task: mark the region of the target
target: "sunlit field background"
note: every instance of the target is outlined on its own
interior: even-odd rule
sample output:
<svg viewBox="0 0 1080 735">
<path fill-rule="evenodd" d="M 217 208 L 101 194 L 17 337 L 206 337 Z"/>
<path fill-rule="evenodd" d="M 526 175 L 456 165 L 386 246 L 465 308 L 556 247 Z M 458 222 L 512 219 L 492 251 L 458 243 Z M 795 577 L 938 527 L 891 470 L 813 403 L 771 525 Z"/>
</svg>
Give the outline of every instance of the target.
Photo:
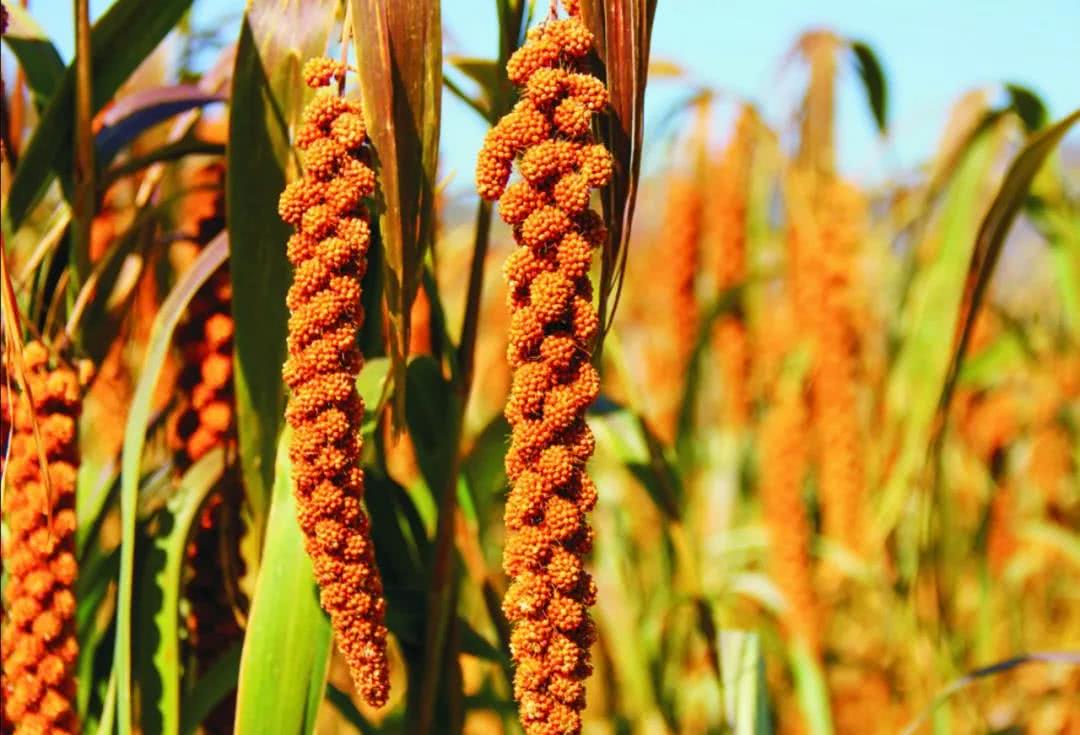
<svg viewBox="0 0 1080 735">
<path fill-rule="evenodd" d="M 598 490 L 589 563 L 598 591 L 584 733 L 1080 734 L 1080 90 L 1075 61 L 1080 6 L 1073 2 L 827 3 L 658 0 L 647 61 L 640 174 L 622 278 L 608 291 L 596 256 L 597 299 L 613 317 L 595 357 L 602 391 L 587 415 L 597 446 L 588 468 Z M 387 597 L 392 692 L 378 711 L 358 698 L 320 606 L 293 514 L 281 367 L 285 354 L 288 227 L 277 217 L 278 194 L 301 173 L 293 142 L 305 99 L 298 69 L 309 55 L 341 55 L 343 28 L 364 39 L 366 0 L 122 0 L 92 3 L 81 35 L 69 1 L 32 0 L 13 10 L 3 49 L 4 461 L 28 463 L 33 442 L 10 440 L 29 341 L 46 344 L 49 364 L 80 373 L 79 460 L 74 499 L 76 689 L 70 705 L 84 733 L 520 733 L 507 625 L 499 605 L 508 585 L 503 566 L 510 316 L 503 264 L 515 248 L 513 231 L 475 193 L 474 168 L 485 134 L 514 101 L 502 67 L 520 42 L 529 4 L 507 0 L 441 0 L 441 26 L 419 66 L 441 68 L 441 112 L 423 119 L 438 166 L 397 173 L 431 185 L 431 242 L 412 242 L 417 295 L 402 306 L 384 298 L 397 246 L 379 241 L 364 281 L 363 463 L 375 550 Z M 31 492 L 4 471 L 5 583 L 16 547 L 9 520 Z M 76 72 L 77 35 L 93 47 L 89 99 Z M 394 347 L 405 314 L 412 325 L 399 353 Z M 4 620 L 21 615 L 7 595 Z"/>
</svg>

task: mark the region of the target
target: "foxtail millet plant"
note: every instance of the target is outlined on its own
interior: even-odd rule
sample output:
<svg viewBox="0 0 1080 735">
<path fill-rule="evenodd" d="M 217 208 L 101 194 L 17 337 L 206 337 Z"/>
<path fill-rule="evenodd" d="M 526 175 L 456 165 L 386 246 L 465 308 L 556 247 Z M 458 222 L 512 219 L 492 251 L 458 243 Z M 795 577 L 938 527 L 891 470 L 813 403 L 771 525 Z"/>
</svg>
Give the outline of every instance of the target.
<svg viewBox="0 0 1080 735">
<path fill-rule="evenodd" d="M 292 432 L 290 451 L 298 516 L 320 591 L 321 604 L 330 616 L 337 642 L 358 691 L 371 706 L 385 705 L 390 691 L 383 590 L 370 533 L 370 522 L 363 508 L 364 477 L 359 463 L 364 406 L 354 384 L 364 361 L 356 338 L 362 321 L 361 289 L 370 237 L 370 216 L 363 201 L 375 192 L 375 175 L 368 163 L 367 135 L 359 104 L 329 90 L 320 90 L 305 110 L 295 144 L 303 151 L 304 176 L 287 186 L 280 199 L 280 217 L 297 229 L 288 242 L 287 255 L 296 270 L 286 301 L 291 314 L 288 324 L 288 357 L 282 374 L 290 392 L 286 416 Z M 304 67 L 304 80 L 311 88 L 325 87 L 345 73 L 345 67 L 328 59 L 311 59 Z"/>
<path fill-rule="evenodd" d="M 812 576 L 813 572 L 810 556 L 811 529 L 802 498 L 802 490 L 808 464 L 807 450 L 808 418 L 801 382 L 789 376 L 781 376 L 773 393 L 771 403 L 760 428 L 760 492 L 765 522 L 770 538 L 769 564 L 772 577 L 783 592 L 787 607 L 782 619 L 790 635 L 803 642 L 813 654 L 820 655 L 821 639 L 820 614 Z"/>
<path fill-rule="evenodd" d="M 649 361 L 652 371 L 650 392 L 656 397 L 654 430 L 661 439 L 670 445 L 675 441 L 684 384 L 684 377 L 692 359 L 700 317 L 700 310 L 696 290 L 696 280 L 701 262 L 701 244 L 704 208 L 703 193 L 694 176 L 676 173 L 669 182 L 665 217 L 667 240 L 664 248 L 665 256 L 658 265 L 658 287 L 661 294 L 661 302 L 667 305 L 657 321 L 660 327 L 655 353 Z"/>
<path fill-rule="evenodd" d="M 16 396 L 11 414 L 13 432 L 6 470 L 5 510 L 9 532 L 2 551 L 8 578 L 4 593 L 8 607 L 0 640 L 4 674 L 3 709 L 15 735 L 77 733 L 75 668 L 79 649 L 76 637 L 74 584 L 79 570 L 75 554 L 75 494 L 78 465 L 78 419 L 81 407 L 82 387 L 75 371 L 62 365 L 50 370 L 48 350 L 39 342 L 30 342 L 23 352 L 28 393 Z M 41 440 L 49 478 L 43 477 L 37 440 Z"/>
<path fill-rule="evenodd" d="M 856 256 L 864 232 L 865 203 L 856 188 L 839 180 L 831 180 L 822 188 L 820 204 L 815 212 L 819 253 L 812 276 L 820 279 L 815 292 L 819 301 L 810 316 L 815 331 L 814 366 L 812 386 L 812 410 L 818 438 L 820 495 L 825 535 L 844 544 L 851 549 L 858 549 L 865 501 L 865 439 L 858 409 L 859 363 L 859 338 L 856 329 L 854 293 Z"/>
<path fill-rule="evenodd" d="M 749 110 L 745 108 L 738 118 L 732 138 L 724 150 L 716 172 L 715 185 L 710 195 L 709 237 L 714 241 L 716 266 L 716 291 L 722 294 L 742 285 L 747 276 L 747 228 L 749 175 L 753 118 Z M 733 429 L 746 426 L 750 411 L 749 384 L 751 349 L 750 334 L 740 305 L 731 312 L 721 315 L 712 330 L 712 342 L 718 358 L 723 390 L 723 423 Z"/>
<path fill-rule="evenodd" d="M 857 342 L 851 320 L 851 266 L 861 220 L 857 219 L 857 192 L 833 178 L 820 180 L 798 171 L 791 173 L 792 190 L 802 190 L 801 207 L 793 207 L 788 234 L 790 286 L 800 328 L 812 346 L 811 403 L 813 430 L 810 436 L 819 482 L 819 495 L 825 535 L 853 549 L 857 547 L 858 516 L 862 509 L 863 462 L 856 401 Z"/>
<path fill-rule="evenodd" d="M 503 566 L 511 581 L 502 608 L 512 625 L 511 653 L 516 665 L 514 692 L 527 735 L 579 734 L 585 702 L 585 681 L 593 669 L 589 649 L 597 634 L 587 609 L 595 603 L 596 584 L 584 567 L 584 557 L 592 548 L 592 531 L 584 515 L 596 505 L 597 491 L 584 468 L 596 445 L 584 414 L 599 393 L 599 376 L 589 358 L 600 327 L 588 273 L 593 252 L 607 237 L 602 217 L 590 208 L 590 190 L 607 185 L 612 172 L 612 155 L 592 137 L 591 118 L 609 103 L 604 83 L 584 69 L 594 39 L 582 21 L 577 3 L 563 3 L 569 16 L 559 19 L 553 2 L 550 20 L 529 31 L 526 43 L 508 60 L 508 78 L 523 90 L 520 102 L 490 130 L 477 160 L 476 183 L 481 197 L 499 200 L 500 215 L 512 227 L 518 247 L 505 263 L 511 318 L 508 357 L 514 377 L 505 413 L 512 431 L 505 462 L 511 488 L 505 509 L 506 541 Z M 515 159 L 521 178 L 507 186 Z"/>
</svg>

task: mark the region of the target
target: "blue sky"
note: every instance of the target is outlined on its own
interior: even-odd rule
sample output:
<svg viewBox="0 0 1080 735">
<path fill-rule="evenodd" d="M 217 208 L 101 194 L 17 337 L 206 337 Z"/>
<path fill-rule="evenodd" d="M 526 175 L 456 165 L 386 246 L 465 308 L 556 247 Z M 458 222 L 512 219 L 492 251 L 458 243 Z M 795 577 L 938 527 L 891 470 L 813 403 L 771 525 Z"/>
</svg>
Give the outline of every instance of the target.
<svg viewBox="0 0 1080 735">
<path fill-rule="evenodd" d="M 647 100 L 648 120 L 655 122 L 694 85 L 709 85 L 754 99 L 774 126 L 790 124 L 798 90 L 798 77 L 782 62 L 797 36 L 806 29 L 823 26 L 870 44 L 884 65 L 889 85 L 891 137 L 885 144 L 877 139 L 857 78 L 849 65 L 841 81 L 839 98 L 838 147 L 842 169 L 857 179 L 874 180 L 919 163 L 934 150 L 951 105 L 966 89 L 1001 82 L 1019 82 L 1041 95 L 1055 119 L 1080 106 L 1080 75 L 1076 75 L 1077 30 L 1080 26 L 1080 1 L 1074 0 L 825 0 L 659 0 L 652 57 L 676 63 L 686 71 L 686 78 L 652 83 Z M 493 56 L 495 48 L 495 16 L 493 0 L 442 0 L 448 55 Z M 485 129 L 483 121 L 447 94 L 444 114 L 443 169 L 451 175 L 451 191 L 464 191 L 470 182 L 472 162 Z M 71 56 L 71 0 L 31 0 L 32 13 L 54 37 L 64 56 Z M 195 0 L 195 27 L 234 26 L 243 3 L 238 0 Z M 665 148 L 655 140 L 646 153 L 649 167 L 663 166 Z M 91 2 L 93 15 L 102 12 L 110 3 Z"/>
</svg>

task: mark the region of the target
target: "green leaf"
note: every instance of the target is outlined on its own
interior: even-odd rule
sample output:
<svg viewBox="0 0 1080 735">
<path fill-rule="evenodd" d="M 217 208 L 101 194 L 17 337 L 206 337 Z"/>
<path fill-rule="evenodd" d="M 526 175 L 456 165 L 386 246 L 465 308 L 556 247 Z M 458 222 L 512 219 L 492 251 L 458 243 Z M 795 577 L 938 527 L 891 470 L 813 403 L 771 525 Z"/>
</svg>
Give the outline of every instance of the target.
<svg viewBox="0 0 1080 735">
<path fill-rule="evenodd" d="M 964 280 L 972 254 L 988 174 L 1002 129 L 1000 125 L 983 129 L 966 150 L 947 190 L 934 227 L 927 232 L 927 237 L 936 238 L 936 251 L 918 271 L 901 319 L 905 329 L 886 389 L 885 400 L 896 437 L 885 437 L 885 446 L 898 442 L 899 453 L 883 488 L 874 530 L 880 538 L 894 528 L 926 459 L 935 415 L 942 389 L 946 383 L 950 351 L 958 324 Z"/>
<path fill-rule="evenodd" d="M 437 362 L 431 357 L 423 356 L 411 360 L 407 369 L 407 388 L 406 419 L 410 436 L 414 444 L 418 463 L 429 488 L 434 492 L 440 492 L 445 485 L 457 452 L 456 429 L 457 417 L 460 412 L 460 403 L 456 393 L 444 378 Z"/>
<path fill-rule="evenodd" d="M 1048 116 L 1046 106 L 1039 96 L 1029 89 L 1023 86 L 1015 84 L 1006 84 L 1005 88 L 1010 98 L 1010 107 L 1014 109 L 1023 122 L 1028 132 L 1033 132 L 1042 128 L 1046 123 Z"/>
<path fill-rule="evenodd" d="M 245 18 L 238 43 L 233 80 L 228 144 L 227 217 L 231 238 L 232 310 L 236 326 L 234 357 L 238 444 L 246 495 L 252 507 L 255 528 L 261 528 L 265 522 L 273 476 L 273 458 L 284 415 L 285 391 L 280 372 L 285 356 L 288 315 L 284 300 L 290 281 L 290 266 L 285 254 L 285 243 L 290 234 L 288 226 L 276 216 L 277 200 L 285 186 L 285 160 L 288 154 L 288 135 L 277 113 L 264 66 L 260 57 L 250 23 Z"/>
<path fill-rule="evenodd" d="M 719 644 L 722 660 L 722 670 L 726 717 L 732 735 L 766 735 L 773 732 L 770 721 L 764 661 L 759 634 L 742 631 L 720 631 Z"/>
<path fill-rule="evenodd" d="M 938 406 L 938 427 L 943 426 L 978 312 L 992 277 L 1009 231 L 1025 200 L 1032 182 L 1047 157 L 1057 146 L 1066 133 L 1080 118 L 1080 108 L 1051 127 L 1034 136 L 1017 155 L 1011 164 L 979 228 L 972 251 L 959 317 L 960 337 L 951 355 L 948 371 Z"/>
<path fill-rule="evenodd" d="M 292 274 L 284 249 L 291 230 L 277 215 L 277 201 L 285 186 L 290 153 L 287 119 L 300 114 L 302 87 L 299 70 L 301 53 L 318 53 L 326 39 L 325 29 L 315 26 L 302 49 L 294 39 L 281 37 L 297 30 L 296 3 L 260 2 L 251 4 L 240 32 L 233 78 L 228 146 L 227 208 L 231 245 L 232 308 L 236 326 L 234 359 L 239 451 L 246 492 L 253 512 L 255 533 L 261 533 L 268 507 L 277 439 L 283 423 L 286 394 L 280 371 L 285 359 L 288 313 L 284 302 Z M 277 25 L 271 22 L 275 7 L 283 16 Z"/>
<path fill-rule="evenodd" d="M 715 302 L 707 309 L 700 322 L 691 353 L 683 393 L 680 402 L 678 417 L 676 446 L 681 450 L 694 429 L 695 411 L 703 377 L 710 366 L 704 363 L 704 358 L 709 355 L 708 349 L 716 320 L 725 315 L 734 314 L 739 311 L 743 288 L 738 286 L 722 292 Z"/>
<path fill-rule="evenodd" d="M 805 718 L 809 735 L 832 735 L 833 731 L 831 712 L 827 686 L 821 664 L 800 639 L 796 639 L 790 645 L 789 652 L 795 683 L 796 695 Z"/>
<path fill-rule="evenodd" d="M 854 41 L 850 45 L 856 61 L 856 69 L 865 88 L 868 103 L 878 129 L 879 133 L 886 134 L 888 125 L 887 88 L 887 81 L 881 64 L 872 48 L 864 42 Z"/>
<path fill-rule="evenodd" d="M 320 607 L 310 559 L 304 549 L 303 537 L 296 519 L 296 507 L 288 453 L 289 433 L 287 429 L 282 435 L 278 450 L 272 500 L 267 524 L 265 550 L 256 585 L 241 657 L 235 726 L 237 735 L 293 735 L 313 733 L 318 707 L 323 697 L 332 636 L 329 619 Z"/>
<path fill-rule="evenodd" d="M 662 443 L 649 428 L 643 416 L 628 409 L 624 409 L 589 423 L 597 435 L 597 442 L 613 452 L 620 462 L 644 488 L 658 510 L 670 521 L 676 522 L 681 520 L 683 491 L 680 475 Z"/>
<path fill-rule="evenodd" d="M 92 111 L 97 112 L 115 95 L 120 86 L 154 49 L 190 7 L 192 0 L 160 0 L 150 3 L 139 0 L 117 0 L 92 28 L 91 64 L 93 71 L 93 88 Z M 41 118 L 29 143 L 24 151 L 12 181 L 6 211 L 12 230 L 17 229 L 57 174 L 69 182 L 72 169 L 75 112 L 74 105 L 75 76 L 73 68 L 69 67 Z M 119 685 L 119 698 L 123 697 L 123 682 Z"/>
<path fill-rule="evenodd" d="M 176 493 L 158 518 L 160 526 L 142 561 L 147 582 L 140 592 L 140 605 L 146 636 L 136 649 L 140 671 L 140 710 L 143 732 L 179 735 L 181 730 L 180 677 L 179 604 L 188 539 L 203 502 L 222 475 L 225 465 L 224 450 L 217 449 L 204 456 L 184 474 Z"/>
<path fill-rule="evenodd" d="M 26 9 L 17 3 L 5 4 L 9 12 L 9 27 L 2 38 L 16 57 L 25 75 L 26 81 L 39 110 L 43 108 L 55 92 L 64 76 L 65 66 L 59 53 L 52 42 Z"/>
<path fill-rule="evenodd" d="M 478 85 L 480 92 L 480 98 L 474 98 L 464 91 L 452 78 L 444 76 L 444 83 L 448 89 L 486 120 L 493 124 L 498 120 L 493 118 L 496 106 L 493 101 L 506 92 L 506 87 L 510 87 L 509 94 L 513 95 L 513 89 L 496 60 L 459 57 L 447 59 L 451 65 Z"/>
<path fill-rule="evenodd" d="M 492 662 L 504 665 L 508 663 L 505 655 L 494 645 L 473 628 L 466 620 L 459 618 L 458 625 L 461 632 L 461 643 L 460 648 L 461 652 Z"/>
<path fill-rule="evenodd" d="M 180 731 L 182 735 L 195 735 L 203 719 L 212 712 L 229 693 L 235 690 L 241 658 L 242 644 L 237 641 L 226 651 L 218 656 L 214 663 L 183 698 Z"/>
<path fill-rule="evenodd" d="M 377 428 L 380 409 L 387 390 L 387 379 L 390 366 L 388 358 L 383 357 L 376 357 L 366 361 L 356 381 L 356 387 L 365 407 L 362 433 L 365 439 L 373 434 Z"/>
<path fill-rule="evenodd" d="M 438 158 L 442 85 L 442 38 L 439 0 L 349 0 L 365 120 L 376 155 L 379 226 L 384 252 L 384 293 L 390 327 L 388 334 L 395 390 L 395 424 L 404 416 L 406 356 L 410 330 L 410 310 L 422 273 L 422 262 L 433 237 L 436 169 Z"/>
<path fill-rule="evenodd" d="M 618 303 L 624 274 L 638 187 L 644 131 L 644 99 L 648 70 L 652 28 L 657 0 L 581 0 L 582 17 L 596 37 L 596 46 L 603 67 L 601 74 L 608 87 L 611 104 L 609 113 L 600 120 L 600 139 L 614 156 L 615 168 L 611 182 L 602 193 L 604 217 L 609 229 L 608 242 L 604 244 L 599 288 L 601 335 L 605 335 Z"/>
<path fill-rule="evenodd" d="M 121 467 L 121 551 L 119 584 L 117 595 L 117 625 L 113 664 L 116 683 L 117 726 L 121 735 L 132 734 L 131 645 L 137 508 L 142 458 L 155 389 L 166 358 L 172 346 L 173 334 L 192 297 L 225 260 L 228 250 L 228 239 L 223 233 L 209 243 L 167 296 L 155 318 L 147 344 L 147 349 L 125 428 Z"/>
<path fill-rule="evenodd" d="M 484 521 L 490 517 L 489 512 L 494 504 L 501 504 L 508 487 L 504 458 L 506 451 L 507 438 L 510 434 L 510 427 L 504 416 L 500 413 L 484 428 L 474 441 L 471 449 L 462 462 L 462 474 L 468 484 L 473 501 L 477 506 L 476 513 L 481 529 L 481 539 L 483 536 Z"/>
<path fill-rule="evenodd" d="M 457 482 L 457 455 L 461 429 L 462 407 L 459 395 L 443 378 L 439 365 L 432 357 L 421 357 L 410 361 L 407 370 L 408 393 L 405 408 L 406 419 L 421 471 L 436 500 L 438 510 L 434 545 L 425 558 L 425 578 L 427 591 L 426 614 L 422 644 L 423 665 L 420 672 L 411 671 L 408 709 L 412 729 L 419 732 L 428 732 L 437 720 L 443 721 L 443 715 L 435 715 L 436 709 L 442 710 L 443 702 L 456 694 L 451 690 L 460 682 L 454 675 L 457 665 L 456 634 L 452 623 L 456 606 L 456 561 L 454 546 Z"/>
</svg>

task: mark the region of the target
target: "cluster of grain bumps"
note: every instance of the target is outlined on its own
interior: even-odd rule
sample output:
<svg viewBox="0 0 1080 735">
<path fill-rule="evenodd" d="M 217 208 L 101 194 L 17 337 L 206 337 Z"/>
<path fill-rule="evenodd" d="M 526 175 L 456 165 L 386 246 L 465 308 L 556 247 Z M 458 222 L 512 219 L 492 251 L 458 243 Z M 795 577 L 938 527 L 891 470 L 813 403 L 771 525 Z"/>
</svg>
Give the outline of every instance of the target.
<svg viewBox="0 0 1080 735">
<path fill-rule="evenodd" d="M 584 61 L 594 42 L 575 5 L 567 4 L 568 18 L 553 17 L 528 33 L 527 42 L 508 60 L 508 78 L 522 89 L 521 101 L 489 132 L 477 161 L 476 182 L 481 197 L 498 200 L 501 217 L 511 226 L 518 246 L 505 265 L 511 315 L 508 357 L 514 375 L 505 414 L 513 432 L 505 464 L 511 488 L 505 511 L 507 537 L 503 564 L 511 582 L 502 607 L 512 625 L 511 652 L 516 665 L 514 691 L 524 729 L 530 735 L 580 733 L 586 681 L 592 670 L 589 648 L 597 634 L 587 609 L 595 603 L 596 587 L 583 562 L 593 543 L 586 515 L 596 503 L 596 489 L 584 470 L 595 444 L 584 414 L 599 392 L 599 377 L 589 358 L 599 327 L 588 274 L 593 252 L 607 237 L 601 217 L 590 208 L 590 190 L 607 185 L 612 172 L 612 156 L 592 137 L 591 118 L 609 103 L 604 83 L 585 71 Z M 508 185 L 515 160 L 521 178 Z"/>
<path fill-rule="evenodd" d="M 282 374 L 291 392 L 285 417 L 293 430 L 290 449 L 299 521 L 320 590 L 321 605 L 329 613 L 337 642 L 359 692 L 373 707 L 385 704 L 390 690 L 386 648 L 385 603 L 367 518 L 362 507 L 364 479 L 359 460 L 361 445 L 360 430 L 364 408 L 354 384 L 363 362 L 356 338 L 363 316 L 360 295 L 370 237 L 370 217 L 362 201 L 374 193 L 376 176 L 368 164 L 367 133 L 358 104 L 328 90 L 321 90 L 306 108 L 296 142 L 303 153 L 305 176 L 289 185 L 280 198 L 279 215 L 297 230 L 288 243 L 287 255 L 296 270 L 288 296 L 288 358 Z M 304 68 L 305 82 L 315 89 L 344 74 L 344 67 L 328 59 L 313 59 Z"/>
<path fill-rule="evenodd" d="M 38 342 L 28 344 L 23 353 L 29 396 L 5 391 L 3 398 L 6 428 L 12 431 L 6 467 L 5 513 L 9 532 L 2 552 L 8 576 L 5 592 L 7 607 L 0 643 L 3 663 L 3 709 L 4 733 L 77 733 L 75 668 L 79 651 L 75 631 L 76 598 L 73 591 L 78 569 L 75 553 L 75 494 L 78 465 L 78 427 L 82 390 L 77 374 L 66 367 L 49 368 L 46 348 Z M 46 459 L 48 483 L 43 475 L 34 424 Z"/>
</svg>

